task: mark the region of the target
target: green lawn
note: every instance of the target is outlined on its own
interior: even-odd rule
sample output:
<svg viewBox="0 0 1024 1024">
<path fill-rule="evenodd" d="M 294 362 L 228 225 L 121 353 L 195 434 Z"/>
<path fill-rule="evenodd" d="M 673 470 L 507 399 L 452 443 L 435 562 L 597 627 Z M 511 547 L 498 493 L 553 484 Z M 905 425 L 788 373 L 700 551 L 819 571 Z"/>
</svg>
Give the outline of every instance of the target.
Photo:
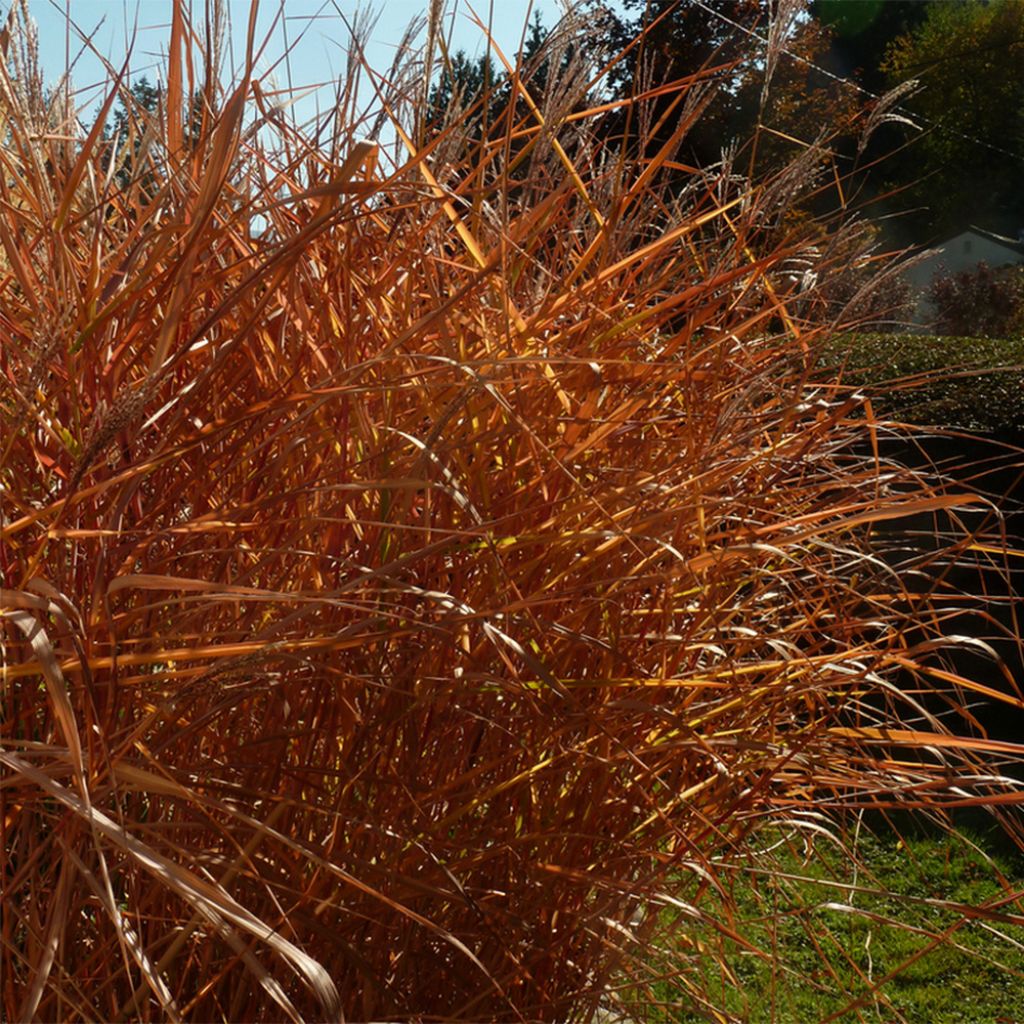
<svg viewBox="0 0 1024 1024">
<path fill-rule="evenodd" d="M 968 833 L 967 841 L 920 833 L 902 842 L 894 836 L 877 837 L 864 829 L 855 840 L 858 866 L 828 843 L 818 842 L 807 863 L 800 848 L 789 848 L 781 857 L 783 875 L 772 877 L 751 865 L 736 877 L 739 912 L 734 928 L 769 956 L 758 955 L 718 936 L 714 928 L 679 918 L 678 950 L 691 959 L 690 983 L 702 978 L 716 1003 L 744 1022 L 809 1022 L 833 1019 L 840 1021 L 995 1024 L 1024 1021 L 1024 923 L 965 920 L 962 912 L 937 902 L 993 907 L 1024 922 L 1024 899 L 1011 897 L 1024 891 L 1024 857 L 992 834 Z M 687 1000 L 676 985 L 656 985 L 654 1003 L 643 1018 L 685 1023 L 708 1020 L 686 1009 Z M 732 981 L 723 977 L 711 956 L 700 955 L 695 939 L 714 946 L 723 941 Z M 715 916 L 716 907 L 704 898 L 700 908 Z"/>
</svg>

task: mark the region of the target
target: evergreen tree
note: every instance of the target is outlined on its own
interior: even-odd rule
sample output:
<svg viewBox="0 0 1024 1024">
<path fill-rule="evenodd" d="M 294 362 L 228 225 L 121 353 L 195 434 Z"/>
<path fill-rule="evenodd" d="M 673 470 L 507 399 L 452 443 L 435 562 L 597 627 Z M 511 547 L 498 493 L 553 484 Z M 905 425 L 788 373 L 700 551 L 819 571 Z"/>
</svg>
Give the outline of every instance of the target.
<svg viewBox="0 0 1024 1024">
<path fill-rule="evenodd" d="M 107 167 L 111 159 L 116 161 L 115 179 L 121 188 L 125 188 L 138 171 L 147 128 L 146 118 L 158 116 L 161 93 L 159 86 L 151 83 L 145 76 L 134 82 L 129 89 L 129 100 L 117 102 L 110 120 L 104 127 L 104 137 L 108 144 L 106 152 Z"/>
</svg>

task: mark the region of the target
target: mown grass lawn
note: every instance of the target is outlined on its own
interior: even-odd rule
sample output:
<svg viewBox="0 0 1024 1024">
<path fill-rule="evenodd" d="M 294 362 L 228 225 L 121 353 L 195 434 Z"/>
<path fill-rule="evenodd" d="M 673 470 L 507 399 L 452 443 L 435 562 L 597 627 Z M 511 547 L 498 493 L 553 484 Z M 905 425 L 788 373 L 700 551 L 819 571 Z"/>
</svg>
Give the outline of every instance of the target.
<svg viewBox="0 0 1024 1024">
<path fill-rule="evenodd" d="M 863 829 L 855 842 L 856 863 L 838 850 L 818 841 L 810 857 L 796 846 L 782 858 L 783 875 L 759 874 L 754 864 L 736 883 L 738 914 L 733 926 L 770 956 L 760 956 L 724 940 L 725 961 L 733 979 L 725 977 L 710 957 L 693 956 L 693 963 L 722 1008 L 749 1024 L 764 1022 L 861 1021 L 877 1024 L 906 1021 L 912 1024 L 1007 1024 L 1024 1020 L 1024 924 L 990 920 L 967 920 L 954 905 L 985 906 L 1024 921 L 1024 857 L 993 833 L 966 832 L 963 839 L 935 834 L 877 835 Z M 648 1018 L 689 1023 L 709 1019 L 686 1010 L 677 990 L 660 990 L 661 1003 Z M 693 949 L 693 921 L 680 921 L 684 948 Z M 699 928 L 701 940 L 718 946 L 713 928 Z M 702 902 L 702 908 L 714 915 L 714 908 Z"/>
</svg>

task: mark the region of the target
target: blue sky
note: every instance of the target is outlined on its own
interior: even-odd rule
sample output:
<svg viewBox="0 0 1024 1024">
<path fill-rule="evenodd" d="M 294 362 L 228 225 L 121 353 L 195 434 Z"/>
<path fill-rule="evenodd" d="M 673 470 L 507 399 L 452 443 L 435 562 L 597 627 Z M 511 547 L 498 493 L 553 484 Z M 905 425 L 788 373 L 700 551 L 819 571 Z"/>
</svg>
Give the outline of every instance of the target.
<svg viewBox="0 0 1024 1024">
<path fill-rule="evenodd" d="M 283 10 L 284 19 L 273 31 L 275 42 L 259 70 L 264 71 L 282 54 L 284 34 L 295 44 L 287 69 L 282 63 L 274 72 L 279 88 L 287 85 L 290 71 L 292 85 L 298 89 L 333 81 L 344 66 L 349 35 L 344 18 L 352 19 L 358 10 L 369 9 L 379 14 L 366 54 L 372 67 L 382 71 L 390 66 L 405 27 L 425 10 L 425 0 L 385 0 L 372 4 L 342 0 L 261 0 L 259 25 L 265 36 Z M 72 59 L 83 47 L 73 30 L 68 41 L 65 11 L 79 28 L 92 36 L 94 47 L 117 67 L 124 61 L 133 24 L 139 26 L 131 62 L 131 80 L 147 74 L 152 81 L 159 77 L 160 58 L 166 50 L 171 8 L 170 0 L 29 0 L 29 9 L 39 28 L 41 60 L 49 78 L 56 79 L 64 69 L 69 46 Z M 536 10 L 548 26 L 557 22 L 564 8 L 557 0 L 448 0 L 453 48 L 482 53 L 483 36 L 471 18 L 474 11 L 484 22 L 491 21 L 496 42 L 511 57 L 518 49 L 526 22 Z M 85 51 L 74 66 L 73 79 L 83 114 L 99 103 L 106 75 L 101 60 Z M 229 0 L 226 4 L 237 43 L 243 40 L 249 12 L 249 0 Z M 315 97 L 303 101 L 304 113 L 315 110 Z M 203 10 L 203 0 L 192 0 L 197 13 Z"/>
</svg>

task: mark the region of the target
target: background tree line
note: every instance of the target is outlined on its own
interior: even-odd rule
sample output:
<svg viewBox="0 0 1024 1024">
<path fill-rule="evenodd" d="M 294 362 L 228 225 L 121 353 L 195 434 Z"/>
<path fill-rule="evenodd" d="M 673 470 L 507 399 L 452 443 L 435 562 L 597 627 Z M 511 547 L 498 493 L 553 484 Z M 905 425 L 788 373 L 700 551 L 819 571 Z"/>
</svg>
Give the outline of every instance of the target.
<svg viewBox="0 0 1024 1024">
<path fill-rule="evenodd" d="M 824 126 L 844 129 L 828 151 L 844 191 L 817 197 L 820 204 L 848 203 L 881 221 L 890 242 L 903 243 L 933 241 L 974 224 L 1005 233 L 1024 226 L 1024 191 L 1019 187 L 1024 149 L 1024 4 L 1011 0 L 796 0 L 774 4 L 774 30 L 766 0 L 623 0 L 615 12 L 592 3 L 586 14 L 607 53 L 621 52 L 643 34 L 608 78 L 613 97 L 623 97 L 703 71 L 712 89 L 707 111 L 679 143 L 680 160 L 705 167 L 721 159 L 723 149 L 734 147 L 740 160 L 759 170 L 791 158 L 816 140 Z M 435 126 L 451 116 L 453 100 L 473 108 L 470 129 L 477 133 L 505 131 L 493 115 L 507 100 L 508 77 L 489 59 L 459 52 L 444 61 L 432 91 L 430 108 Z M 608 133 L 646 133 L 645 146 L 660 147 L 676 128 L 679 116 L 659 117 L 655 107 L 653 129 L 631 122 L 628 114 L 609 114 Z M 543 76 L 551 69 L 540 62 L 549 28 L 535 18 L 526 41 L 521 63 Z M 766 68 L 766 40 L 770 31 L 785 32 L 785 53 L 774 67 Z M 904 87 L 883 119 L 881 96 Z M 762 91 L 766 70 L 772 73 L 771 90 Z M 475 102 L 492 89 L 491 103 Z"/>
</svg>

